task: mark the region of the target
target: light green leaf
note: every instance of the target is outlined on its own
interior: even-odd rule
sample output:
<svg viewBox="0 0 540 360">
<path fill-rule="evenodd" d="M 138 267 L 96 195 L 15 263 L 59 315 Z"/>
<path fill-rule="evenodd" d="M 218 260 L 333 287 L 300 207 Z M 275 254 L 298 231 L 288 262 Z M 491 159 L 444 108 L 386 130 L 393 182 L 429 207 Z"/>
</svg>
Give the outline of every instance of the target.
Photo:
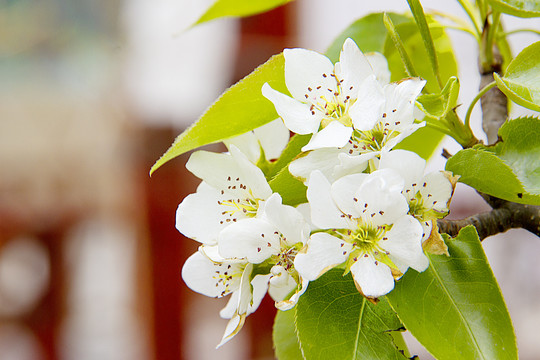
<svg viewBox="0 0 540 360">
<path fill-rule="evenodd" d="M 275 318 L 273 330 L 273 341 L 275 350 L 275 354 L 278 360 L 302 360 L 303 358 L 298 340 L 295 329 L 295 319 L 296 307 L 287 311 L 278 311 Z"/>
<path fill-rule="evenodd" d="M 297 305 L 296 321 L 298 338 L 304 355 L 306 359 L 315 360 L 331 359 L 335 360 L 368 359 L 398 359 L 402 360 L 406 358 L 396 347 L 389 332 L 401 329 L 401 323 L 384 298 L 376 306 L 366 300 L 357 290 L 350 274 L 342 277 L 342 270 L 331 270 L 315 281 L 310 283 L 307 291 L 301 296 Z"/>
<path fill-rule="evenodd" d="M 540 2 L 537 0 L 488 0 L 492 7 L 500 12 L 519 17 L 523 17 L 525 18 L 532 17 L 536 17 L 540 16 Z"/>
<path fill-rule="evenodd" d="M 264 12 L 285 4 L 293 0 L 216 0 L 214 4 L 200 17 L 194 25 L 200 24 L 211 20 L 223 17 L 242 17 L 256 14 Z"/>
<path fill-rule="evenodd" d="M 423 40 L 417 26 L 414 22 L 397 24 L 395 27 L 415 68 L 419 76 L 427 80 L 426 86 L 423 93 L 439 93 L 440 89 L 431 65 L 429 61 L 426 61 L 428 54 L 423 44 Z M 446 83 L 450 77 L 457 76 L 457 65 L 450 39 L 446 33 L 443 26 L 428 16 L 427 20 L 436 51 L 436 54 L 439 64 L 441 82 Z M 388 61 L 392 77 L 392 81 L 398 81 L 407 76 L 400 56 L 391 39 L 387 37 L 384 47 L 384 54 Z"/>
<path fill-rule="evenodd" d="M 417 98 L 417 102 L 420 108 L 428 118 L 435 120 L 443 119 L 452 109 L 456 107 L 459 93 L 459 80 L 455 77 L 451 77 L 447 82 L 445 86 L 441 92 L 436 94 L 422 94 Z"/>
<path fill-rule="evenodd" d="M 290 94 L 285 86 L 284 73 L 284 56 L 280 54 L 274 56 L 224 93 L 214 103 L 196 122 L 176 138 L 173 144 L 166 152 L 153 166 L 150 171 L 150 175 L 164 163 L 188 151 L 204 145 L 213 143 L 241 134 L 270 122 L 278 117 L 273 104 L 262 95 L 261 90 L 263 83 L 268 82 L 274 89 L 286 94 Z"/>
<path fill-rule="evenodd" d="M 383 52 L 385 41 L 388 34 L 383 22 L 383 13 L 373 13 L 361 18 L 357 20 L 343 31 L 332 43 L 325 54 L 335 63 L 339 60 L 339 55 L 344 42 L 348 38 L 352 39 L 364 53 L 371 52 Z M 405 22 L 411 22 L 411 18 L 404 15 L 393 13 L 386 13 L 395 25 Z"/>
<path fill-rule="evenodd" d="M 518 118 L 505 123 L 499 131 L 500 142 L 495 146 L 487 147 L 478 145 L 470 149 L 461 150 L 446 162 L 446 170 L 452 171 L 456 175 L 461 175 L 459 181 L 469 185 L 480 191 L 499 198 L 519 203 L 535 205 L 540 205 L 540 140 L 540 120 L 535 118 Z"/>
<path fill-rule="evenodd" d="M 424 12 L 422 6 L 418 0 L 407 0 L 410 9 L 413 15 L 420 32 L 424 45 L 428 55 L 429 60 L 431 64 L 434 75 L 435 74 L 439 88 L 443 86 L 439 75 L 439 67 L 436 53 L 431 35 Z"/>
<path fill-rule="evenodd" d="M 513 101 L 520 105 L 536 111 L 540 111 L 540 42 L 536 42 L 526 48 L 521 52 L 511 61 L 506 70 L 505 74 L 502 78 L 496 73 L 493 74 L 498 87 L 503 92 Z"/>
<path fill-rule="evenodd" d="M 443 255 L 430 255 L 430 267 L 422 274 L 410 269 L 397 284 L 395 289 L 387 295 L 387 299 L 406 327 L 427 350 L 438 360 L 471 359 L 518 359 L 515 337 L 511 321 L 503 298 L 495 278 L 491 270 L 474 227 L 470 226 L 463 229 L 455 239 L 446 238 L 450 257 Z"/>
<path fill-rule="evenodd" d="M 279 158 L 274 162 L 270 164 L 270 168 L 267 176 L 270 178 L 274 177 L 281 169 L 289 165 L 289 164 L 297 155 L 301 153 L 301 148 L 308 143 L 312 135 L 303 135 L 295 134 L 290 140 L 286 147 Z"/>
<path fill-rule="evenodd" d="M 424 126 L 413 133 L 400 142 L 394 149 L 402 149 L 412 151 L 414 152 L 424 159 L 427 160 L 431 158 L 434 155 L 435 151 L 445 135 L 441 132 L 430 127 Z"/>
<path fill-rule="evenodd" d="M 391 19 L 384 13 L 383 20 L 384 24 L 388 32 L 388 38 L 391 39 L 404 67 L 406 77 L 417 77 L 418 75 L 405 46 Z"/>
<path fill-rule="evenodd" d="M 306 192 L 307 188 L 303 183 L 291 175 L 288 169 L 288 166 L 286 166 L 281 169 L 273 179 L 268 182 L 273 192 L 277 192 L 281 195 L 283 203 L 287 205 L 295 206 L 299 204 L 307 202 Z"/>
</svg>

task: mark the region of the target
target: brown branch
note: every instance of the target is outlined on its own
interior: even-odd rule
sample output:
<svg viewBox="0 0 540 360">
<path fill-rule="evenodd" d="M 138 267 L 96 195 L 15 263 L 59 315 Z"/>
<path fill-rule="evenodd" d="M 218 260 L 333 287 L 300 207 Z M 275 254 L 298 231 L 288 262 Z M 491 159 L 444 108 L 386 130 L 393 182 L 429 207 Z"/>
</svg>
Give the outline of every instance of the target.
<svg viewBox="0 0 540 360">
<path fill-rule="evenodd" d="M 488 144 L 494 144 L 498 139 L 498 130 L 506 120 L 508 115 L 507 102 L 506 96 L 496 87 L 494 87 L 481 97 L 482 117 L 482 126 L 488 138 Z M 498 51 L 494 51 L 494 63 L 486 69 L 481 68 L 479 69 L 481 74 L 480 89 L 494 81 L 493 72 L 501 73 L 502 59 Z"/>
<path fill-rule="evenodd" d="M 469 225 L 474 225 L 481 240 L 493 235 L 504 232 L 513 228 L 523 228 L 540 237 L 540 206 L 526 205 L 505 201 L 503 205 L 488 212 L 478 214 L 459 220 L 448 220 L 442 219 L 437 222 L 440 232 L 448 234 L 452 236 L 456 236 L 462 228 Z M 504 200 L 496 199 L 502 201 Z"/>
</svg>

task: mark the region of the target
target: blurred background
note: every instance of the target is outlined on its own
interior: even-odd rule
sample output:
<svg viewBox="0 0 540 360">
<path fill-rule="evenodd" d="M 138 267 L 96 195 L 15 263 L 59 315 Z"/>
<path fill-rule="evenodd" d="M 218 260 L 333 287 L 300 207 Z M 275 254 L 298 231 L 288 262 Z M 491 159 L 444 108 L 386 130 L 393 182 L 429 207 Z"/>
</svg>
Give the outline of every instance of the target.
<svg viewBox="0 0 540 360">
<path fill-rule="evenodd" d="M 92 0 L 0 0 L 0 360 L 75 360 L 272 359 L 271 326 L 275 311 L 269 298 L 249 319 L 239 336 L 219 350 L 214 350 L 227 323 L 217 315 L 224 302 L 190 292 L 179 276 L 184 260 L 197 249 L 197 242 L 183 238 L 174 228 L 176 207 L 183 197 L 194 191 L 199 181 L 183 168 L 189 154 L 171 161 L 149 178 L 149 169 L 180 132 L 190 125 L 221 92 L 284 47 L 304 47 L 323 52 L 337 34 L 357 18 L 377 10 L 406 11 L 406 1 L 300 0 L 262 15 L 239 20 L 225 19 L 188 29 L 213 0 Z M 540 251 L 540 240 L 523 231 L 513 230 L 485 241 L 485 248 L 513 317 L 522 359 L 540 359 L 537 325 L 540 321 L 540 264 L 536 259 Z M 450 30 L 461 65 L 463 111 L 478 89 L 475 42 L 470 36 Z M 489 209 L 472 190 L 460 185 L 453 202 L 452 217 L 461 217 Z M 456 2 L 423 1 L 424 7 L 464 15 Z M 540 29 L 537 19 L 504 18 L 509 29 L 526 27 Z M 539 38 L 532 33 L 511 36 L 514 53 Z M 473 128 L 478 137 L 483 137 L 476 108 Z M 442 145 L 453 153 L 458 147 L 449 139 Z M 434 169 L 444 166 L 439 156 L 429 165 Z M 429 360 L 409 336 L 414 352 Z"/>
</svg>

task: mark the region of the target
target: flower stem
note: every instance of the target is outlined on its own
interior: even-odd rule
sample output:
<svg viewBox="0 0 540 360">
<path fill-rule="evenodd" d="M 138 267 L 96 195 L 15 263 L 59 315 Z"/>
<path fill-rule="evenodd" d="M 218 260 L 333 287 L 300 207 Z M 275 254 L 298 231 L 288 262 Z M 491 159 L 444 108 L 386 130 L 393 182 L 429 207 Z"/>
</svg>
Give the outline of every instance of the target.
<svg viewBox="0 0 540 360">
<path fill-rule="evenodd" d="M 464 125 L 470 128 L 470 119 L 472 111 L 477 102 L 479 101 L 484 94 L 495 86 L 496 86 L 496 82 L 494 81 L 485 86 L 481 91 L 480 89 L 479 93 L 476 96 L 472 101 L 467 111 L 465 118 Z"/>
</svg>

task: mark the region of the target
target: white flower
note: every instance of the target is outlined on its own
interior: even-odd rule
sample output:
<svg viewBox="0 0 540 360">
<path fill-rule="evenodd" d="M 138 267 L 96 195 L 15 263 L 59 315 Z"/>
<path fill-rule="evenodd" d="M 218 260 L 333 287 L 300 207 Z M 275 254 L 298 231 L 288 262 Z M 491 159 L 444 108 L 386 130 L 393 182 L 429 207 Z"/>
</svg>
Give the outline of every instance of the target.
<svg viewBox="0 0 540 360">
<path fill-rule="evenodd" d="M 393 170 L 385 169 L 368 174 L 357 174 L 344 176 L 331 185 L 321 172 L 315 170 L 310 177 L 307 195 L 311 208 L 311 219 L 316 226 L 326 230 L 312 234 L 305 249 L 296 256 L 294 265 L 300 275 L 308 280 L 314 280 L 331 268 L 344 263 L 346 271 L 350 271 L 357 287 L 365 296 L 375 298 L 383 295 L 394 289 L 394 278 L 399 278 L 411 267 L 418 271 L 424 271 L 429 263 L 423 252 L 421 244 L 422 228 L 418 221 L 407 213 L 409 208 L 405 197 L 401 193 L 405 181 Z"/>
<path fill-rule="evenodd" d="M 249 161 L 235 146 L 230 145 L 230 154 L 222 154 L 203 151 L 198 151 L 192 154 L 186 166 L 193 173 L 204 181 L 199 185 L 196 193 L 188 195 L 178 207 L 176 217 L 176 227 L 184 235 L 205 244 L 216 244 L 219 232 L 227 226 L 242 219 L 253 217 L 257 214 L 259 202 L 268 198 L 272 192 L 261 170 Z"/>
<path fill-rule="evenodd" d="M 285 64 L 285 81 L 292 98 L 274 90 L 267 83 L 262 86 L 263 95 L 271 101 L 287 127 L 292 131 L 299 134 L 314 134 L 308 144 L 304 146 L 303 151 L 327 147 L 344 147 L 353 134 L 353 124 L 362 122 L 362 118 L 375 118 L 384 104 L 384 91 L 379 81 L 387 81 L 389 77 L 384 57 L 376 55 L 368 59 L 350 38 L 344 43 L 340 56 L 340 61 L 334 65 L 327 57 L 312 51 L 298 48 L 284 50 Z M 378 64 L 374 67 L 380 74 L 374 72 L 370 60 Z M 365 101 L 356 101 L 362 97 Z"/>
<path fill-rule="evenodd" d="M 404 180 L 404 187 L 402 192 L 406 199 L 409 205 L 409 214 L 419 220 L 423 228 L 423 241 L 427 240 L 431 235 L 433 226 L 433 222 L 446 216 L 449 210 L 449 206 L 455 185 L 457 179 L 453 178 L 449 173 L 441 171 L 432 172 L 424 175 L 426 161 L 413 152 L 402 150 L 395 150 L 390 152 L 382 154 L 379 165 L 379 169 L 392 169 L 398 172 Z"/>
<path fill-rule="evenodd" d="M 269 293 L 276 302 L 276 307 L 283 310 L 291 308 L 296 302 L 299 296 L 306 290 L 307 282 L 300 278 L 294 267 L 294 259 L 298 251 L 303 247 L 309 236 L 310 230 L 309 226 L 300 212 L 291 206 L 282 205 L 280 196 L 276 193 L 271 196 L 261 206 L 257 217 L 240 221 L 223 229 L 219 235 L 218 245 L 220 255 L 226 258 L 242 260 L 254 264 L 259 274 L 269 274 Z"/>
<path fill-rule="evenodd" d="M 228 149 L 232 145 L 236 146 L 252 163 L 256 164 L 262 158 L 268 160 L 278 159 L 288 142 L 290 136 L 289 131 L 284 125 L 281 119 L 277 119 L 268 123 L 253 130 L 229 139 L 223 141 Z"/>
</svg>

